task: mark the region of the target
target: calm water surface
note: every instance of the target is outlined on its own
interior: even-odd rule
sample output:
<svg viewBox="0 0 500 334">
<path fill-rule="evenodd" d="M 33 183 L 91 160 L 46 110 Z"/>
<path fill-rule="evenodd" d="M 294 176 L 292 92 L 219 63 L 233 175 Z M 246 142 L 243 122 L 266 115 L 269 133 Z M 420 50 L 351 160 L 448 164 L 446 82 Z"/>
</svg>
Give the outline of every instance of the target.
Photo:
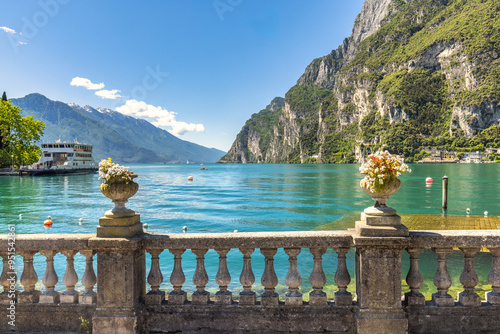
<svg viewBox="0 0 500 334">
<path fill-rule="evenodd" d="M 363 176 L 358 170 L 359 165 L 293 165 L 221 164 L 205 165 L 209 170 L 200 170 L 201 165 L 129 165 L 138 175 L 139 191 L 126 205 L 141 214 L 141 222 L 149 224 L 148 233 L 182 233 L 182 226 L 188 226 L 188 232 L 214 232 L 291 231 L 353 227 L 360 211 L 374 203 L 360 188 L 359 183 Z M 98 174 L 43 177 L 0 177 L 0 226 L 2 233 L 6 233 L 8 224 L 16 223 L 16 233 L 94 233 L 100 217 L 113 206 L 110 200 L 103 196 L 99 189 Z M 485 210 L 492 216 L 500 216 L 500 164 L 433 164 L 429 165 L 411 165 L 413 172 L 402 176 L 403 186 L 387 203 L 401 213 L 441 213 L 441 176 L 448 175 L 449 181 L 448 214 L 465 214 L 465 208 L 471 208 L 471 214 L 482 215 Z M 232 250 L 228 257 L 234 288 L 239 286 L 238 278 L 243 264 L 238 250 Z M 306 284 L 312 267 L 312 257 L 306 249 L 299 255 L 304 284 Z M 325 255 L 325 270 L 332 285 L 336 264 L 336 257 L 332 250 Z M 165 288 L 170 289 L 167 283 L 172 267 L 172 256 L 164 251 L 161 256 Z M 276 257 L 277 275 L 284 280 L 288 266 L 285 253 L 281 249 Z M 207 254 L 207 269 L 214 289 L 214 277 L 217 270 L 217 256 L 213 250 Z M 435 260 L 432 253 L 424 253 L 420 265 L 428 270 L 431 282 L 435 271 Z M 193 255 L 188 250 L 185 254 L 186 290 L 191 284 Z M 254 271 L 260 283 L 263 258 L 257 250 L 253 257 Z M 35 264 L 40 280 L 45 269 L 44 256 L 36 255 Z M 480 254 L 476 266 L 489 269 L 489 254 Z M 61 280 L 64 273 L 64 257 L 59 254 L 56 260 L 58 274 Z M 450 263 L 457 262 L 459 272 L 464 258 L 459 251 L 450 256 Z M 84 265 L 83 256 L 76 255 L 76 268 L 83 273 Z M 48 215 L 52 216 L 53 228 L 45 229 L 42 223 Z M 435 184 L 426 188 L 425 177 L 432 177 Z M 350 253 L 349 266 L 353 271 L 353 257 Z M 195 179 L 191 182 L 186 179 L 190 174 Z M 19 273 L 22 268 L 19 262 Z"/>
</svg>

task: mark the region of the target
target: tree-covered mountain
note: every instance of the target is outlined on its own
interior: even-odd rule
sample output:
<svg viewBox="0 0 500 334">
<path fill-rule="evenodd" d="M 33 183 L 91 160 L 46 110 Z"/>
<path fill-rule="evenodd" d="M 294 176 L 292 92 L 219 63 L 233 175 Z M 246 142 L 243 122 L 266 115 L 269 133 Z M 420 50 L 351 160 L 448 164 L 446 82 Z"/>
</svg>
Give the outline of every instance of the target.
<svg viewBox="0 0 500 334">
<path fill-rule="evenodd" d="M 216 162 L 225 152 L 212 148 L 208 148 L 182 140 L 144 120 L 135 118 L 107 109 L 95 109 L 89 106 L 82 107 L 57 101 L 53 101 L 40 94 L 34 93 L 21 98 L 11 100 L 13 104 L 23 109 L 22 114 L 27 115 L 32 115 L 38 120 L 44 121 L 46 126 L 42 141 L 53 141 L 59 139 L 66 141 L 76 140 L 94 145 L 94 159 L 97 161 L 101 159 L 110 157 L 117 162 L 128 163 L 184 163 L 188 161 L 192 162 L 209 163 Z"/>
<path fill-rule="evenodd" d="M 499 147 L 499 139 L 490 134 L 499 132 L 500 113 L 500 2 L 493 0 L 366 0 L 356 20 L 350 37 L 328 55 L 313 60 L 294 86 L 287 92 L 283 106 L 271 113 L 267 108 L 254 115 L 245 125 L 222 162 L 352 162 L 380 148 L 404 155 L 409 162 L 418 157 L 424 147 L 434 146 L 446 149 L 480 149 L 486 146 Z M 274 123 L 259 122 L 262 118 Z"/>
</svg>

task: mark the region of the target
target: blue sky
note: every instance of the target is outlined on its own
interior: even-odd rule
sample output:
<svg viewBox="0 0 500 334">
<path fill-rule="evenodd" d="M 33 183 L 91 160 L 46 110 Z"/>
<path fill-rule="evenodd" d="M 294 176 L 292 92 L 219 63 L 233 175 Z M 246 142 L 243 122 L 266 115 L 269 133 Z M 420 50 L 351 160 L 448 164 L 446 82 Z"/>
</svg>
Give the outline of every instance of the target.
<svg viewBox="0 0 500 334">
<path fill-rule="evenodd" d="M 137 117 L 142 117 L 186 140 L 227 151 L 247 119 L 263 108 L 276 96 L 283 96 L 293 86 L 312 60 L 330 53 L 350 34 L 355 17 L 361 10 L 363 0 L 315 0 L 289 1 L 281 0 L 158 0 L 154 1 L 48 0 L 31 1 L 1 0 L 0 5 L 0 91 L 6 91 L 9 98 L 21 97 L 37 91 L 53 100 L 113 109 Z"/>
</svg>

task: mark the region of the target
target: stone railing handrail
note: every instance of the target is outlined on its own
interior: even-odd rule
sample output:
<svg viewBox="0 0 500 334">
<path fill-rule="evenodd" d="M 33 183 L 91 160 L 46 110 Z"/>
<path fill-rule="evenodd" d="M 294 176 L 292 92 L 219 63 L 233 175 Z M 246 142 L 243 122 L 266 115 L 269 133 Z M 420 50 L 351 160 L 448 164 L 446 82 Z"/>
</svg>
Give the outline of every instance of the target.
<svg viewBox="0 0 500 334">
<path fill-rule="evenodd" d="M 222 248 L 282 248 L 291 247 L 298 248 L 321 247 L 353 247 L 353 230 L 339 230 L 337 231 L 317 231 L 285 232 L 249 232 L 227 233 L 193 233 L 171 234 L 144 234 L 142 244 L 145 249 L 190 249 L 205 248 L 209 249 Z"/>
<path fill-rule="evenodd" d="M 90 249 L 88 239 L 94 238 L 96 234 L 20 234 L 16 234 L 14 242 L 16 252 L 17 251 L 61 250 L 83 250 Z M 11 240 L 8 235 L 0 235 L 0 243 L 2 250 L 6 250 L 9 248 L 5 245 Z"/>
<path fill-rule="evenodd" d="M 500 230 L 449 230 L 431 231 L 415 230 L 410 232 L 409 247 L 421 247 L 425 248 L 440 247 L 500 247 Z"/>
</svg>

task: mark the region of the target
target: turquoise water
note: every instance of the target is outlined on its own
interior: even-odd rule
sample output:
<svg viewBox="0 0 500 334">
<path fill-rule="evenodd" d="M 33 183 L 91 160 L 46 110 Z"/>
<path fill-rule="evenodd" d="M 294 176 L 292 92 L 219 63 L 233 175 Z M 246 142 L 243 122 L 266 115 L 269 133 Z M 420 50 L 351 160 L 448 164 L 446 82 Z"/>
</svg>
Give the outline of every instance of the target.
<svg viewBox="0 0 500 334">
<path fill-rule="evenodd" d="M 159 233 L 182 233 L 182 226 L 188 226 L 187 233 L 206 232 L 294 231 L 320 229 L 326 225 L 337 228 L 353 227 L 360 211 L 374 203 L 358 186 L 363 176 L 358 170 L 359 165 L 294 165 L 220 164 L 206 165 L 207 170 L 200 170 L 200 165 L 130 165 L 131 170 L 138 174 L 139 191 L 126 205 L 141 215 L 141 221 L 149 225 L 148 232 Z M 16 223 L 16 233 L 94 233 L 100 217 L 113 206 L 110 200 L 103 196 L 99 189 L 98 174 L 43 177 L 0 177 L 0 226 L 2 234 L 7 232 L 7 224 Z M 500 164 L 444 164 L 440 165 L 411 165 L 413 172 L 402 176 L 403 186 L 387 203 L 401 213 L 441 213 L 441 176 L 448 175 L 449 181 L 448 214 L 465 214 L 465 209 L 470 207 L 472 215 L 482 215 L 485 210 L 492 216 L 500 216 Z M 228 256 L 234 289 L 239 286 L 238 278 L 241 271 L 241 254 L 235 249 Z M 306 289 L 313 258 L 306 249 L 299 256 L 300 269 Z M 325 270 L 332 284 L 336 266 L 336 254 L 330 249 L 325 256 Z M 278 277 L 284 280 L 288 266 L 286 254 L 280 249 L 276 259 Z M 212 286 L 217 268 L 217 255 L 211 250 L 206 256 L 207 268 Z M 172 266 L 172 256 L 167 252 L 162 252 L 161 259 L 166 289 Z M 187 250 L 183 263 L 187 278 L 186 289 L 191 283 L 193 255 Z M 257 250 L 253 257 L 254 271 L 259 283 L 263 258 Z M 45 268 L 44 257 L 37 254 L 35 263 L 40 280 Z M 64 273 L 64 257 L 59 254 L 56 258 L 56 269 L 61 280 Z M 76 268 L 83 273 L 83 256 L 76 255 Z M 52 216 L 53 228 L 47 229 L 42 224 L 48 215 Z M 450 261 L 463 261 L 459 252 L 450 256 Z M 434 183 L 428 188 L 425 183 L 425 177 L 433 177 Z M 353 273 L 353 255 L 348 254 L 349 268 Z M 431 253 L 430 260 L 421 260 L 421 266 L 433 262 Z M 191 175 L 194 181 L 186 180 Z"/>
</svg>

